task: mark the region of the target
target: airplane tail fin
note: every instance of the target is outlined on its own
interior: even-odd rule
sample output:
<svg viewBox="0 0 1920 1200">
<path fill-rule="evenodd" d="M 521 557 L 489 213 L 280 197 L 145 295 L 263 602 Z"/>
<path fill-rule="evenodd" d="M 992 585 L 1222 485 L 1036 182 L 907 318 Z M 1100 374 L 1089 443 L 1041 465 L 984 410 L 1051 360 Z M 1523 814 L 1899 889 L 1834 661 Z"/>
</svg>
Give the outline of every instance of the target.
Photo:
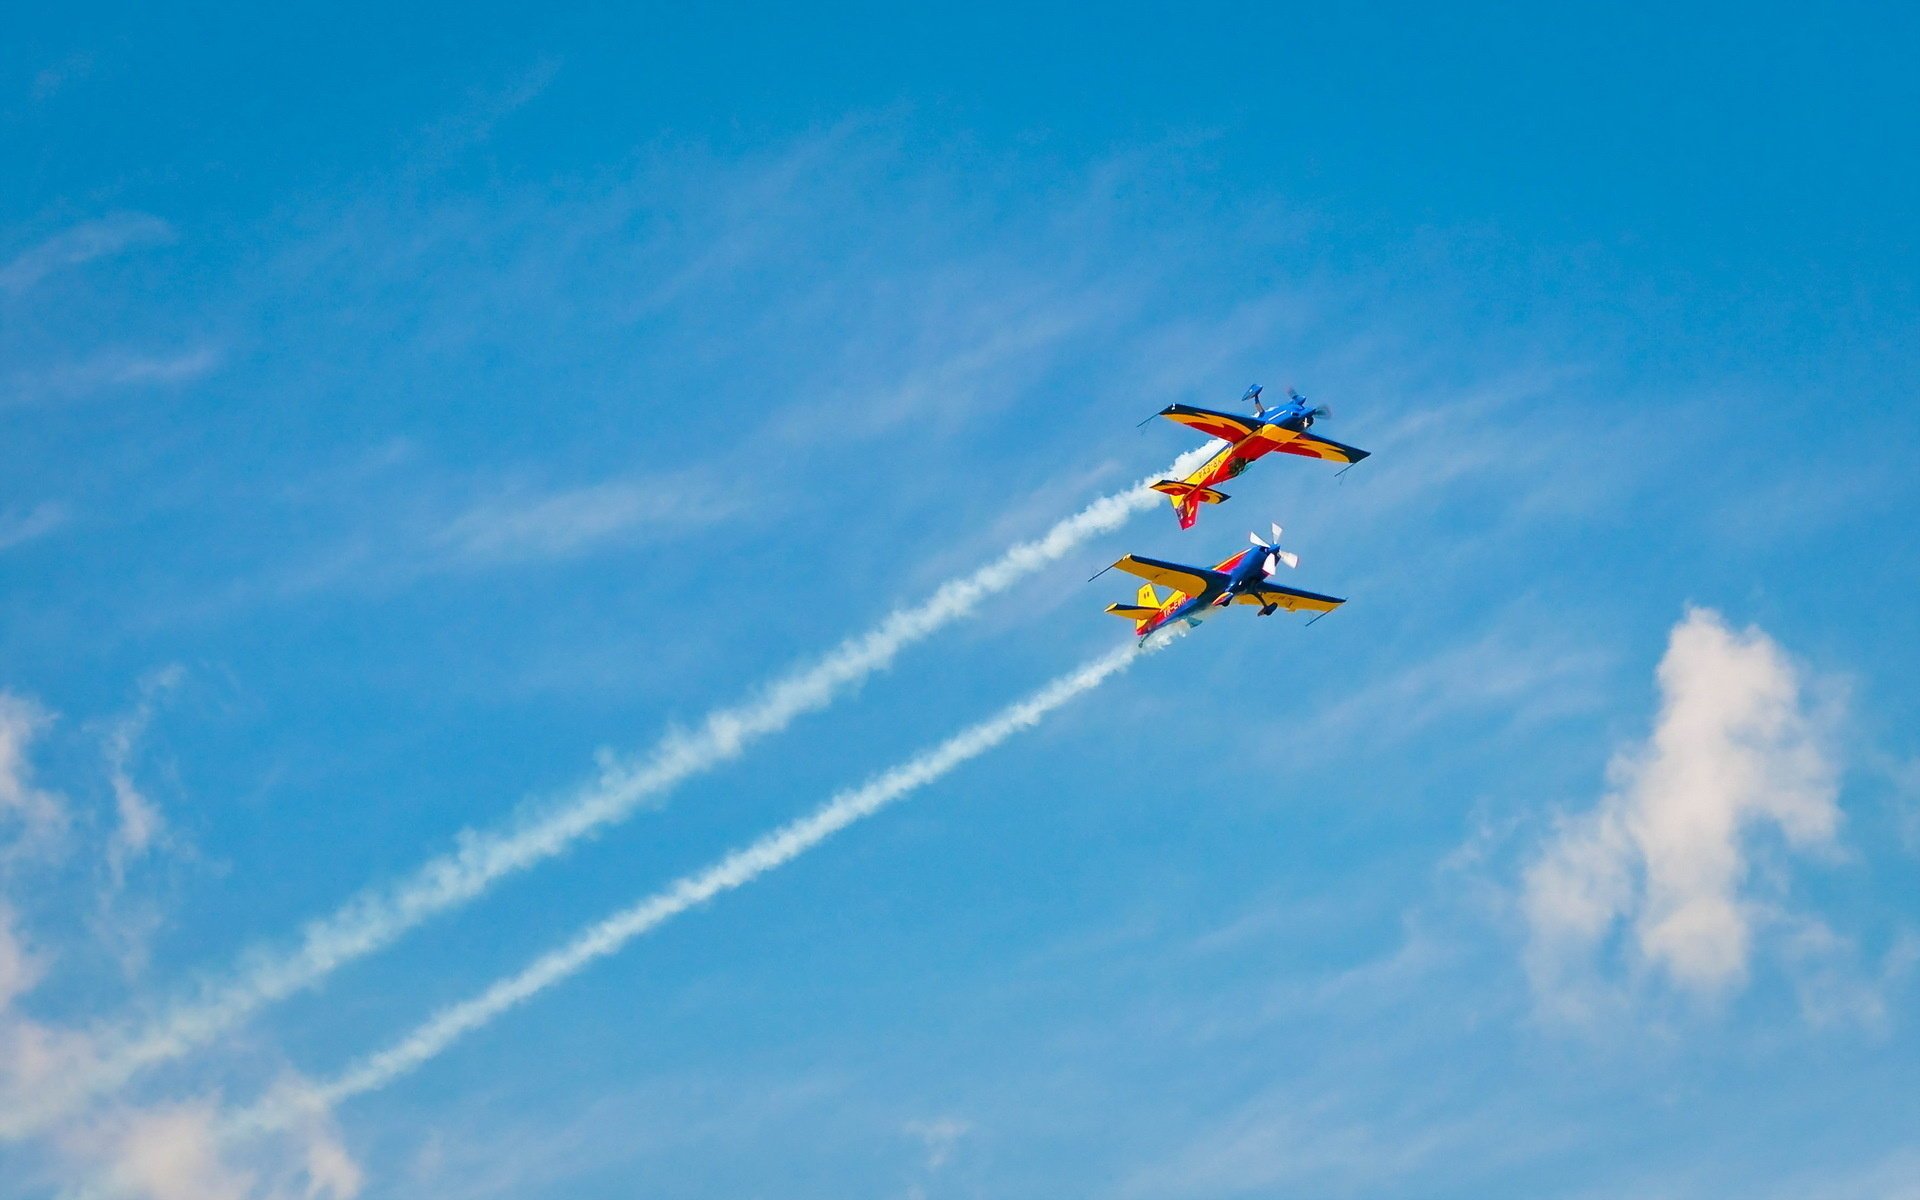
<svg viewBox="0 0 1920 1200">
<path fill-rule="evenodd" d="M 1149 622 L 1161 613 L 1163 602 L 1156 589 L 1150 582 L 1139 587 L 1135 604 L 1111 604 L 1104 610 L 1108 613 L 1133 620 L 1136 626 L 1136 634 L 1144 633 Z"/>
<path fill-rule="evenodd" d="M 1205 486 L 1176 480 L 1162 480 L 1150 485 L 1153 490 L 1168 495 L 1178 517 L 1181 529 L 1190 528 L 1196 522 L 1199 503 L 1221 503 L 1229 498 L 1226 494 Z"/>
</svg>

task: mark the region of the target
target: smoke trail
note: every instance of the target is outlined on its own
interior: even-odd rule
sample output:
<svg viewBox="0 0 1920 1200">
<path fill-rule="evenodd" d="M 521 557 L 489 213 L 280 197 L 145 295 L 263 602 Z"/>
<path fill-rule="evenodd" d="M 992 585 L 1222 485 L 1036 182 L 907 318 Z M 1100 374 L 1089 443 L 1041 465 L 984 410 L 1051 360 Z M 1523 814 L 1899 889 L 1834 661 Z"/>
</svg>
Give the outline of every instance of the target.
<svg viewBox="0 0 1920 1200">
<path fill-rule="evenodd" d="M 445 1008 L 391 1046 L 361 1060 L 332 1081 L 287 1098 L 268 1102 L 237 1120 L 228 1128 L 236 1137 L 279 1127 L 295 1113 L 312 1106 L 326 1107 L 386 1085 L 426 1063 L 457 1041 L 683 912 L 749 882 L 803 854 L 846 827 L 873 814 L 1040 722 L 1049 713 L 1128 667 L 1141 652 L 1130 644 L 1096 659 L 1010 707 L 857 788 L 836 795 L 823 806 L 586 929 L 576 938 L 467 1000 Z"/>
<path fill-rule="evenodd" d="M 251 954 L 226 979 L 214 981 L 134 1035 L 112 1038 L 93 1070 L 71 1073 L 60 1090 L 45 1085 L 0 1114 L 0 1136 L 20 1136 L 91 1097 L 121 1086 L 144 1068 L 179 1057 L 240 1023 L 261 1008 L 315 984 L 340 967 L 383 948 L 423 921 L 477 897 L 497 880 L 561 853 L 574 842 L 632 814 L 643 802 L 738 756 L 755 740 L 779 732 L 800 716 L 823 707 L 892 661 L 901 651 L 971 613 L 980 603 L 1165 498 L 1147 486 L 1160 478 L 1183 475 L 1198 467 L 1220 444 L 1210 441 L 1134 487 L 1102 498 L 969 575 L 948 581 L 921 604 L 896 610 L 870 631 L 848 639 L 820 659 L 780 677 L 743 703 L 712 712 L 693 732 L 671 735 L 639 762 L 607 767 L 592 784 L 502 829 L 461 832 L 455 850 L 436 856 L 394 885 L 364 891 L 330 915 L 307 924 L 292 950 Z"/>
</svg>

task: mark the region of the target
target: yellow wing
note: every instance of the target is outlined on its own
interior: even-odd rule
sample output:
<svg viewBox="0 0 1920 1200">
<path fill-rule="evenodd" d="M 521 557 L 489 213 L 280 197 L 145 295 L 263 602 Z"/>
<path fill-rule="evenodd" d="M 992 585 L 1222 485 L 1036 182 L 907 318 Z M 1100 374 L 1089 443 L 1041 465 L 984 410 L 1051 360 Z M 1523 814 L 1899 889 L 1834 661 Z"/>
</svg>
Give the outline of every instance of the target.
<svg viewBox="0 0 1920 1200">
<path fill-rule="evenodd" d="M 1370 456 L 1370 452 L 1306 432 L 1299 432 L 1289 440 L 1276 442 L 1272 449 L 1285 453 L 1339 463 L 1356 463 Z"/>
<path fill-rule="evenodd" d="M 1250 435 L 1262 424 L 1259 420 L 1182 405 L 1176 404 L 1163 409 L 1158 415 L 1195 429 L 1207 435 L 1230 443 L 1239 441 Z"/>
<path fill-rule="evenodd" d="M 1229 443 L 1238 443 L 1258 433 L 1268 449 L 1304 457 L 1351 464 L 1369 457 L 1370 452 L 1325 438 L 1302 429 L 1297 421 L 1291 420 L 1271 423 L 1264 420 L 1176 404 L 1163 409 L 1158 415 Z"/>
<path fill-rule="evenodd" d="M 1158 614 L 1159 609 L 1136 605 L 1128 605 L 1115 603 L 1108 606 L 1104 611 L 1110 614 L 1123 617 L 1137 622 L 1149 619 Z"/>
<path fill-rule="evenodd" d="M 1135 575 L 1151 583 L 1171 588 L 1190 596 L 1200 595 L 1210 587 L 1224 586 L 1226 576 L 1210 569 L 1161 561 L 1129 554 L 1112 564 L 1113 568 Z"/>
<path fill-rule="evenodd" d="M 1243 592 L 1235 597 L 1235 604 L 1270 606 L 1291 611 L 1327 612 L 1344 603 L 1344 599 L 1269 584 Z"/>
</svg>

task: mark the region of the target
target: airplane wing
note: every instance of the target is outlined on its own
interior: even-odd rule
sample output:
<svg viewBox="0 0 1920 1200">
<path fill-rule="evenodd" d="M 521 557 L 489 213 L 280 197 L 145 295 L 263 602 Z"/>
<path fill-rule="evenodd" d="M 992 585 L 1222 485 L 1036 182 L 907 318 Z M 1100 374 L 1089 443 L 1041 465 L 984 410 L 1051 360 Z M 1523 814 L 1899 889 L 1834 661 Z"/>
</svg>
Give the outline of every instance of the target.
<svg viewBox="0 0 1920 1200">
<path fill-rule="evenodd" d="M 1133 574 L 1152 583 L 1177 590 L 1188 596 L 1199 596 L 1210 587 L 1224 586 L 1227 577 L 1222 573 L 1205 568 L 1167 562 L 1134 555 L 1128 555 L 1111 565 L 1115 568 Z"/>
<path fill-rule="evenodd" d="M 1264 423 L 1258 419 L 1176 404 L 1163 409 L 1159 415 L 1213 437 L 1232 443 L 1242 441 L 1260 429 Z M 1340 463 L 1352 464 L 1370 456 L 1370 452 L 1325 438 L 1303 430 L 1291 439 L 1272 442 L 1271 449 L 1300 456 Z M 1283 427 L 1294 428 L 1294 422 L 1286 422 Z"/>
<path fill-rule="evenodd" d="M 1238 442 L 1253 433 L 1261 423 L 1254 419 L 1174 403 L 1157 414 L 1175 422 L 1191 427 L 1209 436 L 1229 442 Z"/>
<path fill-rule="evenodd" d="M 1288 611 L 1302 611 L 1327 612 L 1344 603 L 1344 599 L 1268 584 L 1244 591 L 1236 596 L 1234 603 L 1264 606 L 1272 605 Z"/>
<path fill-rule="evenodd" d="M 1370 456 L 1370 452 L 1346 445 L 1303 431 L 1291 440 L 1274 444 L 1273 449 L 1282 452 L 1334 462 L 1352 464 Z"/>
</svg>

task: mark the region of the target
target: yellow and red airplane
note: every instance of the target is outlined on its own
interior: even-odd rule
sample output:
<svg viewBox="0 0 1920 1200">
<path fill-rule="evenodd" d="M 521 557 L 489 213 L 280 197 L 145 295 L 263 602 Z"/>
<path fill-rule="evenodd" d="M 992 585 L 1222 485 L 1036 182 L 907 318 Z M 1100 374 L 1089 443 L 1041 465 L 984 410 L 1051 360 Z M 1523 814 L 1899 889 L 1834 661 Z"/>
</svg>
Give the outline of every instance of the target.
<svg viewBox="0 0 1920 1200">
<path fill-rule="evenodd" d="M 1183 530 L 1195 524 L 1200 503 L 1218 503 L 1230 498 L 1212 485 L 1238 476 L 1255 460 L 1275 451 L 1353 465 L 1371 453 L 1309 433 L 1315 420 L 1331 416 L 1330 409 L 1313 406 L 1290 387 L 1286 404 L 1268 410 L 1261 401 L 1262 386 L 1255 384 L 1243 395 L 1242 402 L 1252 401 L 1255 411 L 1253 419 L 1180 404 L 1171 405 L 1156 414 L 1229 443 L 1197 470 L 1181 480 L 1162 480 L 1150 486 L 1169 496 Z"/>
<path fill-rule="evenodd" d="M 1272 527 L 1273 543 L 1265 542 L 1257 534 L 1249 535 L 1252 546 L 1209 569 L 1133 555 L 1125 556 L 1105 569 L 1119 569 L 1148 581 L 1139 590 L 1136 604 L 1111 604 L 1104 611 L 1136 621 L 1136 635 L 1145 639 L 1157 630 L 1176 624 L 1195 625 L 1232 604 L 1259 605 L 1259 615 L 1267 616 L 1280 609 L 1326 613 L 1344 603 L 1344 599 L 1275 585 L 1268 582 L 1280 564 L 1296 567 L 1298 556 L 1278 548 L 1281 530 L 1277 524 Z M 1172 588 L 1172 594 L 1163 600 L 1154 585 Z"/>
</svg>

